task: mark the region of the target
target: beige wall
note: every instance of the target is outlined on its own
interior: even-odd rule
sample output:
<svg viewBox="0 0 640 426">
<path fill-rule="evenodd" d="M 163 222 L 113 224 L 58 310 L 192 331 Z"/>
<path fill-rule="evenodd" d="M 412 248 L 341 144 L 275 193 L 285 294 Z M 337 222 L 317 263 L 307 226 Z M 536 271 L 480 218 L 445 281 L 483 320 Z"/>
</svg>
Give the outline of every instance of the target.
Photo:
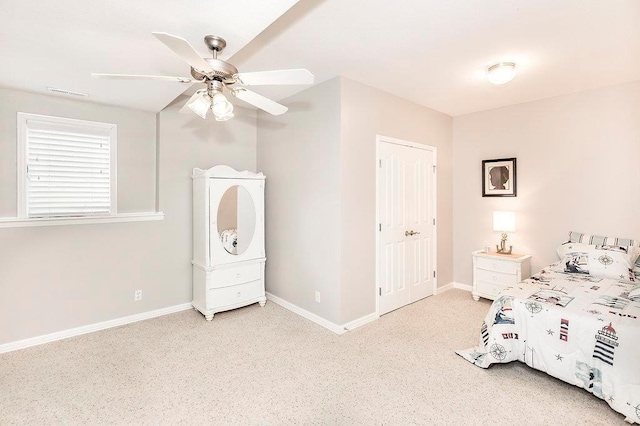
<svg viewBox="0 0 640 426">
<path fill-rule="evenodd" d="M 258 169 L 266 175 L 265 201 L 266 239 L 266 290 L 304 309 L 336 323 L 340 320 L 340 79 L 333 79 L 292 96 L 284 102 L 290 109 L 286 114 L 275 117 L 262 112 L 258 112 Z M 315 302 L 315 291 L 321 291 L 321 303 Z"/>
<path fill-rule="evenodd" d="M 341 317 L 343 324 L 375 311 L 375 223 L 376 135 L 382 135 L 437 147 L 437 188 L 438 286 L 444 286 L 452 281 L 452 255 L 453 245 L 452 222 L 453 187 L 452 182 L 452 117 L 379 90 L 345 78 L 341 78 L 342 97 L 341 108 L 341 184 L 342 208 L 341 227 L 342 249 L 341 289 L 342 307 Z"/>
<path fill-rule="evenodd" d="M 495 244 L 499 239 L 498 233 L 492 232 L 492 210 L 514 210 L 517 215 L 517 231 L 510 238 L 516 252 L 533 254 L 532 269 L 537 270 L 557 259 L 555 249 L 564 239 L 569 230 L 640 239 L 640 165 L 640 82 L 633 82 L 458 117 L 454 118 L 454 281 L 468 284 L 472 282 L 471 251 L 482 248 L 485 241 Z M 487 159 L 517 157 L 518 197 L 486 198 L 481 197 L 481 161 Z"/>
<path fill-rule="evenodd" d="M 452 280 L 452 119 L 448 116 L 353 81 L 339 77 L 304 91 L 286 100 L 291 109 L 286 115 L 275 118 L 259 112 L 258 127 L 258 168 L 267 175 L 266 218 L 267 248 L 267 291 L 337 324 L 343 324 L 375 312 L 375 171 L 376 135 L 380 134 L 432 145 L 438 148 L 438 262 L 440 286 Z M 314 290 L 321 291 L 323 301 L 319 304 L 314 301 Z"/>
<path fill-rule="evenodd" d="M 191 302 L 191 172 L 194 167 L 207 168 L 221 163 L 240 169 L 256 170 L 256 120 L 254 111 L 238 108 L 235 120 L 220 123 L 178 113 L 178 106 L 173 105 L 158 114 L 104 106 L 68 99 L 0 89 L 0 212 L 3 217 L 16 216 L 15 172 L 16 116 L 17 111 L 115 123 L 118 125 L 118 206 L 120 212 L 155 211 L 156 185 L 159 181 L 159 203 L 167 218 L 163 221 L 0 229 L 0 345 L 7 343 L 184 303 Z M 135 303 L 132 296 L 137 289 L 143 289 L 143 300 Z"/>
<path fill-rule="evenodd" d="M 136 288 L 152 288 L 144 283 L 161 282 L 161 272 L 158 268 L 158 260 L 149 252 L 161 222 L 138 222 L 91 225 L 80 225 L 0 229 L 0 344 L 138 313 L 170 304 L 150 292 L 144 301 L 133 304 L 133 293 Z M 23 112 L 114 123 L 118 126 L 118 208 L 120 212 L 147 212 L 155 210 L 155 181 L 156 129 L 155 114 L 151 113 L 105 106 L 63 98 L 4 89 L 0 89 L 0 217 L 15 217 L 17 211 L 16 180 L 16 154 L 17 112 Z"/>
</svg>

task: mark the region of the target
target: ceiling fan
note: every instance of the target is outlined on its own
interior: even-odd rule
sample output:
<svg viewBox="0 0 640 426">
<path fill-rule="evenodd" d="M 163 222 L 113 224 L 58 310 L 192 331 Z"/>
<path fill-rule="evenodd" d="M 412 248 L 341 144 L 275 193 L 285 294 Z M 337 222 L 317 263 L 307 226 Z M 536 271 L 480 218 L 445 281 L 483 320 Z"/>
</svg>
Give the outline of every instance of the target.
<svg viewBox="0 0 640 426">
<path fill-rule="evenodd" d="M 204 83 L 208 87 L 198 90 L 179 112 L 184 113 L 194 112 L 204 119 L 210 109 L 217 121 L 225 121 L 233 117 L 233 106 L 223 94 L 225 88 L 234 96 L 273 115 L 279 115 L 285 113 L 289 108 L 248 89 L 244 86 L 314 84 L 314 75 L 306 69 L 295 69 L 240 73 L 235 66 L 216 57 L 226 46 L 226 41 L 221 37 L 210 35 L 205 36 L 204 41 L 207 46 L 212 52 L 212 58 L 203 58 L 185 39 L 162 32 L 153 32 L 154 36 L 190 65 L 192 78 L 167 76 L 114 74 L 91 74 L 96 78 L 146 80 L 169 81 L 189 84 L 196 83 Z"/>
</svg>

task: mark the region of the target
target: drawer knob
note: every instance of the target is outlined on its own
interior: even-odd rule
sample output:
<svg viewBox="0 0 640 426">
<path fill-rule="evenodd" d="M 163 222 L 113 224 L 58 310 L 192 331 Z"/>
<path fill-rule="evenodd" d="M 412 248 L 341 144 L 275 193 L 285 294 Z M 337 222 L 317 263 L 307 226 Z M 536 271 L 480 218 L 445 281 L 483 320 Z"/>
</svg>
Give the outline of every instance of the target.
<svg viewBox="0 0 640 426">
<path fill-rule="evenodd" d="M 241 277 L 241 273 L 237 273 L 236 276 L 236 278 L 240 278 Z"/>
<path fill-rule="evenodd" d="M 494 275 L 493 277 L 493 281 L 497 281 L 497 276 Z"/>
<path fill-rule="evenodd" d="M 241 292 L 237 292 L 237 297 L 241 297 Z"/>
</svg>

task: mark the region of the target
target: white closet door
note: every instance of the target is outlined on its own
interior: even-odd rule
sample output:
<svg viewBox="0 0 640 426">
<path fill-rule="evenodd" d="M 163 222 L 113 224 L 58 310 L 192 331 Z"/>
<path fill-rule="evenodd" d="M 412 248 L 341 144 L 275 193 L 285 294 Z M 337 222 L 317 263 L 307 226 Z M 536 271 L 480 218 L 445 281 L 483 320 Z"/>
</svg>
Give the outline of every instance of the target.
<svg viewBox="0 0 640 426">
<path fill-rule="evenodd" d="M 378 184 L 379 216 L 380 223 L 378 244 L 379 274 L 379 314 L 383 314 L 433 294 L 435 265 L 434 240 L 435 197 L 434 162 L 434 151 L 382 142 L 379 146 L 379 180 Z"/>
</svg>

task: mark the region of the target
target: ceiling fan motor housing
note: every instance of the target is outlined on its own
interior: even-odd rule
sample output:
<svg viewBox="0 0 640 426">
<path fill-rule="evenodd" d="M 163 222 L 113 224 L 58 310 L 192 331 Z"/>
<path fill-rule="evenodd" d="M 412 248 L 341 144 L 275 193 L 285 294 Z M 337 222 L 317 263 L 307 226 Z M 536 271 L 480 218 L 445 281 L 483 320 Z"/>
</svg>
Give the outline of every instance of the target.
<svg viewBox="0 0 640 426">
<path fill-rule="evenodd" d="M 204 36 L 204 41 L 207 46 L 213 53 L 213 58 L 203 58 L 211 67 L 214 70 L 210 73 L 205 74 L 191 67 L 191 75 L 198 80 L 215 80 L 222 81 L 228 84 L 233 84 L 235 81 L 233 76 L 239 72 L 236 67 L 224 61 L 217 59 L 217 54 L 223 51 L 226 46 L 226 42 L 222 37 L 211 35 Z"/>
<path fill-rule="evenodd" d="M 222 81 L 230 84 L 234 82 L 233 76 L 238 73 L 237 68 L 226 62 L 218 59 L 210 58 L 203 58 L 210 65 L 213 70 L 211 73 L 205 74 L 191 67 L 191 74 L 195 79 L 200 80 L 206 79 L 207 80 L 214 79 Z"/>
</svg>

